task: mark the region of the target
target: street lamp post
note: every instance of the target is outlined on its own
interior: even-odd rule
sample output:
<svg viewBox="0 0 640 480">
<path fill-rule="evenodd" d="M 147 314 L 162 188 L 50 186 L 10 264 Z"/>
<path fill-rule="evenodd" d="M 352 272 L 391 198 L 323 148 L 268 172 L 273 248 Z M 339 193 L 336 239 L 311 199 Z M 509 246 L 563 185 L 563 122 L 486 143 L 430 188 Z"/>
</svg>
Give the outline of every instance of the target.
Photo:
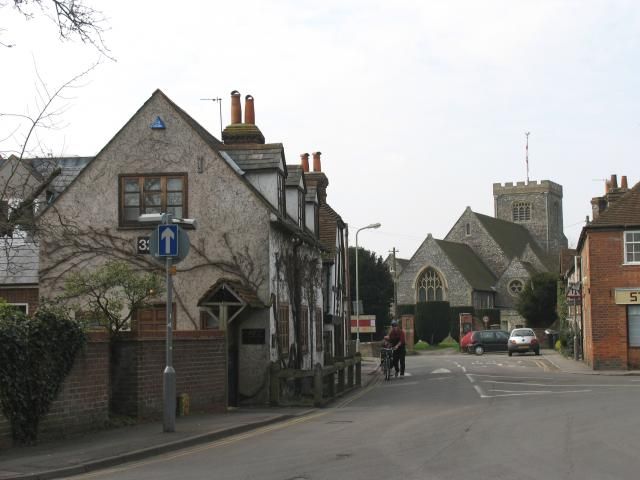
<svg viewBox="0 0 640 480">
<path fill-rule="evenodd" d="M 359 248 L 358 243 L 358 235 L 360 231 L 367 229 L 377 229 L 382 225 L 379 223 L 374 223 L 361 228 L 356 231 L 356 251 L 355 255 L 356 271 L 356 329 L 357 336 L 356 341 L 356 352 L 359 352 L 360 342 L 360 332 L 359 325 L 360 327 L 359 318 L 360 313 L 359 294 L 359 277 L 358 256 L 358 252 Z"/>
</svg>

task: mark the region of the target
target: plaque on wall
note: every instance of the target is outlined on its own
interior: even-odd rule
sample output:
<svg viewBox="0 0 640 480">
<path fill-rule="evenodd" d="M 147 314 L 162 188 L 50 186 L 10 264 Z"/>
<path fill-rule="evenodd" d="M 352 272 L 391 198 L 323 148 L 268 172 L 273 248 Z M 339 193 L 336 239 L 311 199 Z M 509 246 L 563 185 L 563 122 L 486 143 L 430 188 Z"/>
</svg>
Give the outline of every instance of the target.
<svg viewBox="0 0 640 480">
<path fill-rule="evenodd" d="M 247 345 L 264 345 L 266 340 L 265 337 L 265 329 L 242 329 L 242 344 Z"/>
</svg>

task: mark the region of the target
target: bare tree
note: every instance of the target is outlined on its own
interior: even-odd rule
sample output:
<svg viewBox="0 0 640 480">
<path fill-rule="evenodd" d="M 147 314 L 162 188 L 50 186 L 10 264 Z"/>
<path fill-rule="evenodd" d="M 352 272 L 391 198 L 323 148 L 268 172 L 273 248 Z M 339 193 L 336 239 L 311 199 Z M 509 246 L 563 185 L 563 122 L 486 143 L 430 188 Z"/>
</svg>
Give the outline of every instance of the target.
<svg viewBox="0 0 640 480">
<path fill-rule="evenodd" d="M 64 40 L 79 39 L 84 43 L 92 45 L 100 52 L 108 56 L 109 51 L 105 44 L 102 36 L 104 32 L 103 24 L 105 20 L 102 13 L 87 5 L 85 0 L 1 0 L 0 8 L 11 6 L 17 10 L 28 20 L 40 14 L 50 18 L 57 26 L 59 38 Z M 15 45 L 5 42 L 0 42 L 0 46 L 11 47 Z"/>
</svg>

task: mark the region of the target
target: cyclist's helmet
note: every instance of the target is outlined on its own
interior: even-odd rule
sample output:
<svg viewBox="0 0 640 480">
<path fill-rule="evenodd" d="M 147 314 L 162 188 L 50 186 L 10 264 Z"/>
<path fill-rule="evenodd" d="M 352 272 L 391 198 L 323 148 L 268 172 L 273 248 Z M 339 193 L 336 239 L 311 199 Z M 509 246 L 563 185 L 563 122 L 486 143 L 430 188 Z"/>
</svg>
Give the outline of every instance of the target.
<svg viewBox="0 0 640 480">
<path fill-rule="evenodd" d="M 392 320 L 391 325 L 392 326 L 397 326 L 398 324 L 397 320 Z"/>
</svg>

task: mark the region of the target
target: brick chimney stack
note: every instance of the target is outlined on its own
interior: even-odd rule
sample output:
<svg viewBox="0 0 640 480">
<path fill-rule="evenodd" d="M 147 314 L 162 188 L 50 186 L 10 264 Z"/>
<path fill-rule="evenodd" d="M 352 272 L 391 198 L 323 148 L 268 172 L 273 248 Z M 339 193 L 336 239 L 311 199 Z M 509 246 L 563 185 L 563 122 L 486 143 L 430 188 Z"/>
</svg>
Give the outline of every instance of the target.
<svg viewBox="0 0 640 480">
<path fill-rule="evenodd" d="M 317 151 L 319 152 L 313 152 L 313 171 L 316 172 L 321 172 L 321 162 L 320 155 L 321 157 L 321 152 Z"/>
<path fill-rule="evenodd" d="M 242 123 L 241 116 L 242 118 L 242 110 L 240 100 L 240 93 L 235 90 L 231 92 L 231 124 L 238 124 Z"/>
<path fill-rule="evenodd" d="M 309 155 L 308 153 L 304 153 L 300 155 L 301 159 L 301 165 L 303 172 L 308 173 L 309 171 Z"/>
<path fill-rule="evenodd" d="M 628 190 L 628 185 L 627 176 L 621 176 L 621 184 L 618 188 L 617 175 L 612 174 L 609 180 L 605 181 L 605 196 L 592 198 L 591 202 L 593 215 L 592 216 L 593 220 L 597 219 L 601 213 L 617 202 L 619 198 L 623 196 Z"/>
<path fill-rule="evenodd" d="M 255 125 L 255 120 L 254 99 L 252 95 L 246 95 L 245 100 L 245 117 L 244 123 L 246 124 Z"/>
</svg>

